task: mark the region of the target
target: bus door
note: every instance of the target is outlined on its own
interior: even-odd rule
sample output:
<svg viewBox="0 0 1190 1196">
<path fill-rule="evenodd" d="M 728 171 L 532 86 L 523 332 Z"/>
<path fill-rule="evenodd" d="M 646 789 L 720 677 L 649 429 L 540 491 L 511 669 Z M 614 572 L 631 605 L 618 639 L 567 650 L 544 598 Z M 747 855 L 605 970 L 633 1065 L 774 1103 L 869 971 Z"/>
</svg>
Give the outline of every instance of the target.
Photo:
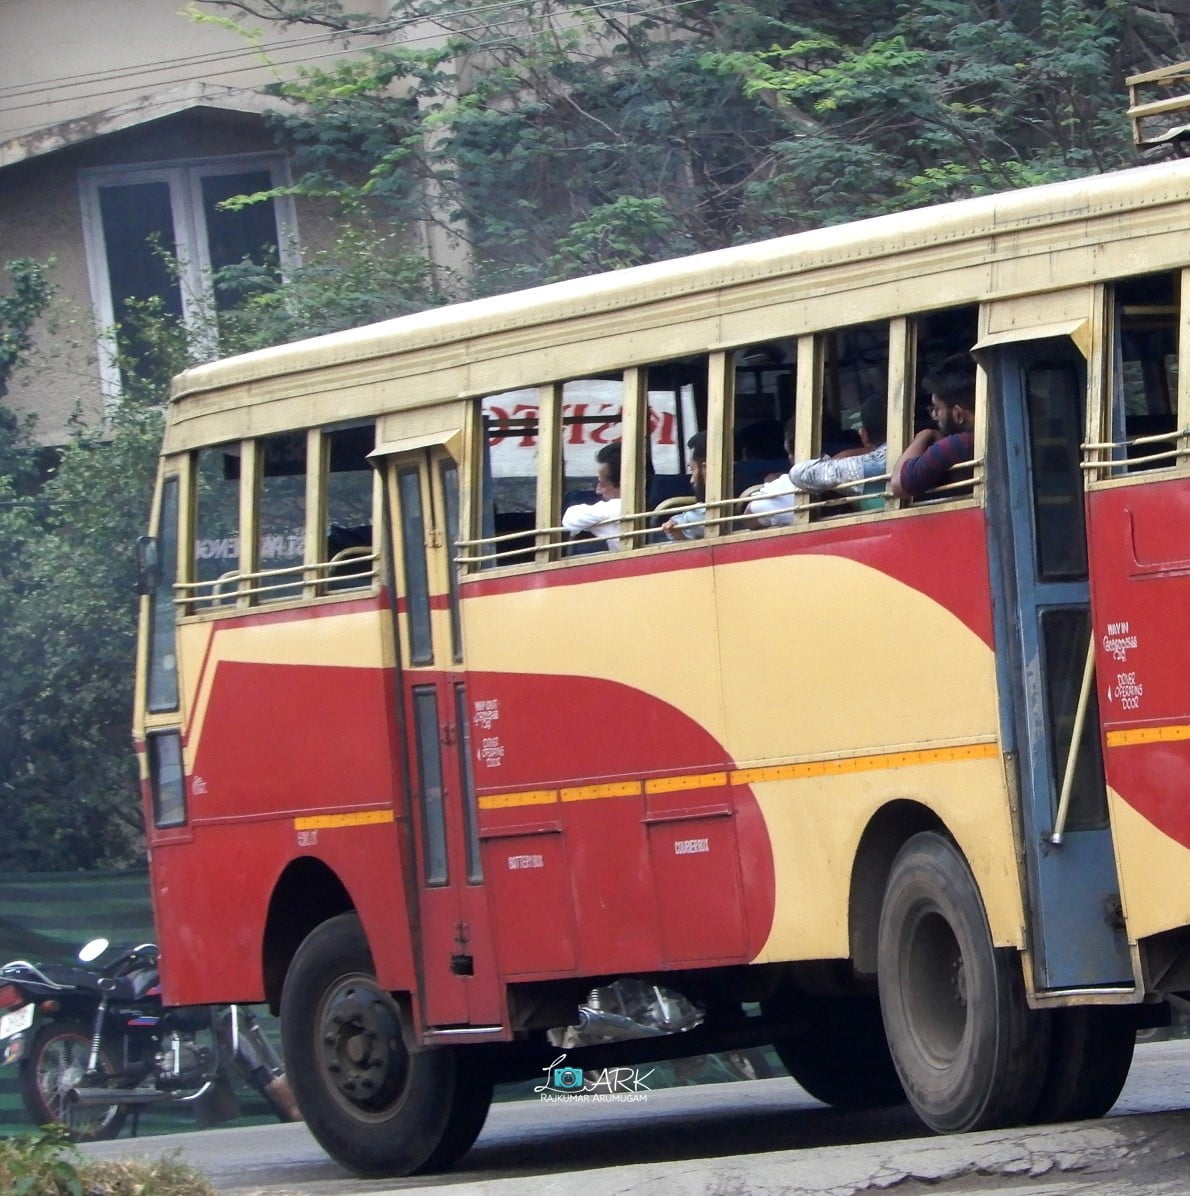
<svg viewBox="0 0 1190 1196">
<path fill-rule="evenodd" d="M 988 496 L 1003 739 L 1017 763 L 1028 885 L 1026 911 L 1036 990 L 1133 987 L 1133 973 L 1123 924 L 1106 795 L 1098 707 L 1093 675 L 1084 484 L 1080 463 L 1085 424 L 1086 362 L 1068 336 L 989 346 L 980 355 L 990 374 Z"/>
<path fill-rule="evenodd" d="M 442 447 L 436 446 L 387 457 L 386 492 L 393 540 L 400 712 L 405 748 L 405 784 L 413 831 L 417 921 L 414 933 L 415 958 L 419 967 L 424 1020 L 428 1027 L 498 1027 L 503 1019 L 480 860 L 463 668 L 463 655 L 454 559 L 459 523 L 459 476 L 456 462 Z"/>
</svg>

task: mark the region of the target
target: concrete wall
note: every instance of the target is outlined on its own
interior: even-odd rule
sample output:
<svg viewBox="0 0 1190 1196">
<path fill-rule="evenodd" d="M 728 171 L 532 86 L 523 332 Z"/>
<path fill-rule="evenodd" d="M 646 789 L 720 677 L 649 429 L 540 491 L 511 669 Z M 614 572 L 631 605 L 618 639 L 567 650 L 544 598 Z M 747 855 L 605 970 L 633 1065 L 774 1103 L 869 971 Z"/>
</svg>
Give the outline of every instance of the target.
<svg viewBox="0 0 1190 1196">
<path fill-rule="evenodd" d="M 350 45 L 327 30 L 300 26 L 288 30 L 238 14 L 244 24 L 261 31 L 260 50 L 229 28 L 197 22 L 186 15 L 186 0 L 0 0 L 0 142 L 48 126 L 86 116 L 183 83 L 204 83 L 254 89 L 293 75 L 298 65 L 327 66 Z M 388 7 L 384 0 L 354 0 L 346 7 L 382 19 Z M 226 18 L 237 14 L 212 4 L 195 4 L 200 12 Z"/>
</svg>

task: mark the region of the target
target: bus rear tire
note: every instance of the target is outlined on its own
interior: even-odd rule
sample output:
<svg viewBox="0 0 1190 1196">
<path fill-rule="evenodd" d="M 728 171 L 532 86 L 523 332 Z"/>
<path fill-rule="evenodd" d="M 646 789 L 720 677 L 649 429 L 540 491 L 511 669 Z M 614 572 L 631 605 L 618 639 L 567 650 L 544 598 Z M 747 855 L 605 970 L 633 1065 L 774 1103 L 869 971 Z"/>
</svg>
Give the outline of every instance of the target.
<svg viewBox="0 0 1190 1196">
<path fill-rule="evenodd" d="M 881 1006 L 890 1051 L 909 1101 L 920 1118 L 936 1132 L 947 1133 L 1008 1126 L 1028 1122 L 1039 1100 L 1037 1077 L 1045 1071 L 1049 1045 L 1049 1020 L 1028 1008 L 1017 953 L 994 947 L 977 885 L 965 860 L 951 840 L 936 832 L 922 832 L 908 839 L 896 857 L 889 876 L 880 917 L 877 967 Z"/>
<path fill-rule="evenodd" d="M 460 1065 L 457 1052 L 447 1047 L 408 1051 L 404 1034 L 406 1014 L 389 993 L 378 987 L 370 951 L 358 917 L 350 912 L 325 921 L 305 939 L 291 963 L 283 990 L 280 1013 L 287 1072 L 308 1128 L 326 1152 L 345 1168 L 365 1177 L 408 1175 L 447 1167 L 468 1150 L 481 1130 L 491 1100 L 492 1084 L 483 1074 Z"/>
<path fill-rule="evenodd" d="M 1115 1103 L 1129 1074 L 1136 1037 L 1135 1019 L 1131 1009 L 1111 1006 L 1078 1006 L 1052 1010 L 1051 1015 L 1051 1040 L 1048 1068 L 1040 1099 L 1031 1120 L 1038 1124 L 1089 1119 L 1103 1116 Z"/>
</svg>

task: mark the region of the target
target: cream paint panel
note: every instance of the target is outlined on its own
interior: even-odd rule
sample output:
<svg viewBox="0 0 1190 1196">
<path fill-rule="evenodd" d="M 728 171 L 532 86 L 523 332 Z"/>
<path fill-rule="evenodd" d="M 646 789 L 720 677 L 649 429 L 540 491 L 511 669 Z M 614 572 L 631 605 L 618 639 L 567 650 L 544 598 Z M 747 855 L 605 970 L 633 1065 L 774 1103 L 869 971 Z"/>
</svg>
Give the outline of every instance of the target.
<svg viewBox="0 0 1190 1196">
<path fill-rule="evenodd" d="M 211 621 L 184 623 L 179 627 L 179 655 L 188 748 L 191 755 L 201 739 L 202 728 L 218 663 L 226 661 L 330 667 L 383 668 L 392 661 L 390 621 L 385 612 L 368 611 L 317 620 L 316 634 L 306 619 L 237 627 L 231 622 Z"/>
<path fill-rule="evenodd" d="M 1124 912 L 1130 942 L 1169 929 L 1190 924 L 1190 852 L 1160 831 L 1128 804 L 1113 790 L 1109 789 L 1110 812 Z"/>
<path fill-rule="evenodd" d="M 964 741 L 997 736 L 998 717 L 992 653 L 980 639 L 934 600 L 879 571 L 839 556 L 796 555 L 739 565 L 718 571 L 720 665 L 728 698 L 728 742 L 740 764 L 771 759 Z M 943 699 L 961 682 L 962 701 Z"/>
<path fill-rule="evenodd" d="M 464 602 L 468 670 L 600 677 L 636 688 L 680 709 L 723 742 L 722 690 L 709 646 L 714 642 L 714 593 L 710 569 L 683 569 L 655 576 L 605 580 L 596 585 L 559 586 L 485 598 L 478 602 Z"/>
<path fill-rule="evenodd" d="M 948 826 L 972 867 L 985 904 L 996 945 L 1021 947 L 1023 920 L 1010 815 L 1004 795 L 1002 766 L 998 758 L 753 786 L 774 848 L 776 894 L 773 926 L 755 962 L 795 959 L 845 958 L 848 954 L 848 908 L 851 867 L 856 847 L 867 821 L 892 796 L 910 796 L 936 810 Z"/>
<path fill-rule="evenodd" d="M 842 557 L 799 555 L 743 564 L 718 571 L 720 669 L 727 695 L 727 744 L 740 766 L 776 759 L 816 759 L 908 747 L 938 747 L 998 739 L 999 715 L 992 653 L 978 636 L 932 599 L 877 570 Z M 1001 762 L 997 760 L 896 769 L 756 787 L 775 848 L 777 916 L 766 952 L 776 957 L 846 954 L 846 910 L 851 861 L 867 818 L 886 800 L 909 797 L 934 808 L 959 841 L 979 881 L 997 943 L 1020 943 L 1022 920 L 1013 833 Z M 782 853 L 779 845 L 807 838 L 813 848 Z M 941 700 L 961 683 L 962 701 Z M 841 812 L 854 809 L 854 823 Z"/>
<path fill-rule="evenodd" d="M 713 581 L 708 569 L 495 596 L 466 604 L 468 663 L 473 669 L 605 677 L 655 695 L 685 713 L 725 744 L 737 765 L 993 739 L 999 726 L 991 651 L 934 601 L 865 566 L 834 557 L 799 556 L 719 568 Z M 979 881 L 997 944 L 1021 946 L 1023 921 L 1012 822 L 1001 762 L 996 758 L 754 786 L 776 850 L 776 921 L 765 951 L 768 958 L 845 956 L 846 898 L 854 849 L 870 814 L 885 800 L 907 796 L 933 807 L 955 834 Z M 782 617 L 792 618 L 795 607 L 802 627 L 846 628 L 849 643 L 867 647 L 846 669 L 839 666 L 846 649 L 836 634 L 779 635 Z M 961 680 L 964 699 L 939 709 L 937 678 L 948 678 L 948 692 Z M 919 677 L 920 702 L 893 700 L 897 691 L 916 692 L 905 680 Z M 715 586 L 727 617 L 715 627 Z M 719 636 L 720 668 L 709 648 Z M 721 692 L 730 694 L 725 717 Z"/>
<path fill-rule="evenodd" d="M 1042 325 L 1089 320 L 1093 313 L 1094 289 L 1088 286 L 994 302 L 987 306 L 988 334 L 992 334 L 1030 328 Z"/>
</svg>

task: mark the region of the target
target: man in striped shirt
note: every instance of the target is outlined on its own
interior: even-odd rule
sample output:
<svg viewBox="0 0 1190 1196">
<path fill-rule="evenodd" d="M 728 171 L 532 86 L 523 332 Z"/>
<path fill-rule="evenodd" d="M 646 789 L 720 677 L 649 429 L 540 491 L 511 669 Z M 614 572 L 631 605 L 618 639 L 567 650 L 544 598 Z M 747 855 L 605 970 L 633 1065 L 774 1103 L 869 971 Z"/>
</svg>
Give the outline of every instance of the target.
<svg viewBox="0 0 1190 1196">
<path fill-rule="evenodd" d="M 917 498 L 951 479 L 951 468 L 974 458 L 975 380 L 975 363 L 967 353 L 960 353 L 949 357 L 923 379 L 923 386 L 931 396 L 931 415 L 938 426 L 919 431 L 892 467 L 890 486 L 892 493 L 902 498 Z"/>
</svg>

